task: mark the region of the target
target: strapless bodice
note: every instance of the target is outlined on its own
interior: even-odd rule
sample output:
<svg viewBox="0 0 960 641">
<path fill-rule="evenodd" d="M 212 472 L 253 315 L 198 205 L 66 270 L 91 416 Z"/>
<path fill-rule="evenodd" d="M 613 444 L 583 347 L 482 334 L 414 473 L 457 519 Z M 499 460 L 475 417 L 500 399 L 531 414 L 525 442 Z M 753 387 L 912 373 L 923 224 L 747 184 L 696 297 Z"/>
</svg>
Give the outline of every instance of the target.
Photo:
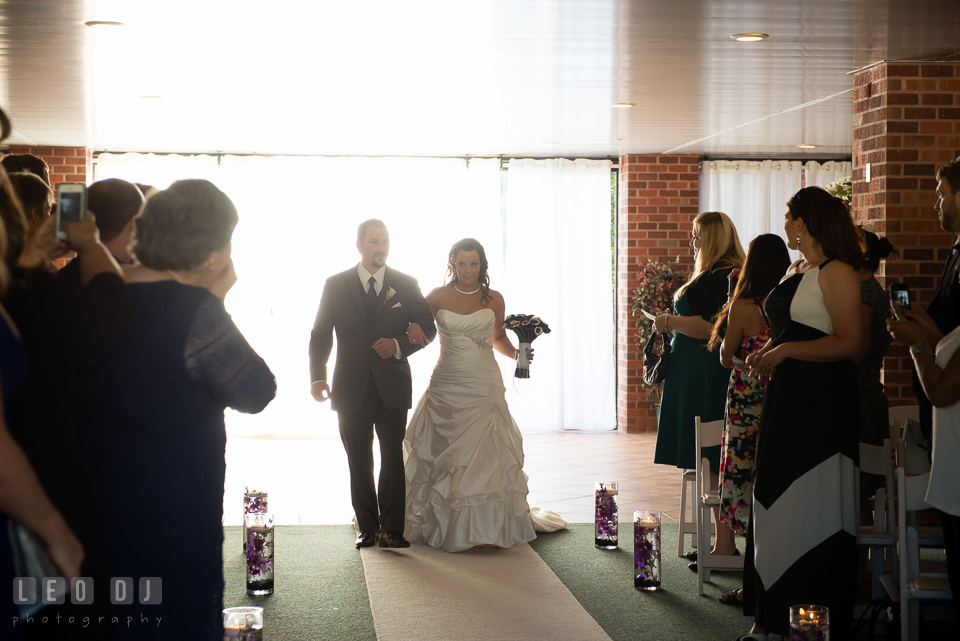
<svg viewBox="0 0 960 641">
<path fill-rule="evenodd" d="M 438 310 L 436 318 L 441 344 L 441 356 L 452 356 L 471 350 L 488 351 L 492 350 L 492 342 L 495 319 L 495 313 L 489 309 L 482 309 L 465 315 L 446 310 Z"/>
</svg>

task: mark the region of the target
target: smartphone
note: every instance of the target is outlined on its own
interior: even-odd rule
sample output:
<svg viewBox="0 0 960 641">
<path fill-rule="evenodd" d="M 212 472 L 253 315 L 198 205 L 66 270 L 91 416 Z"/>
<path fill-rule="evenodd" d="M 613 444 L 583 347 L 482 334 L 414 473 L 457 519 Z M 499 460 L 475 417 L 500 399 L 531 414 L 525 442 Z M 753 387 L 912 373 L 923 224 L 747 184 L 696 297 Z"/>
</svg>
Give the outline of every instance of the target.
<svg viewBox="0 0 960 641">
<path fill-rule="evenodd" d="M 731 277 L 728 281 L 728 297 L 733 295 L 737 287 L 739 278 L 737 277 Z"/>
<path fill-rule="evenodd" d="M 59 183 L 57 187 L 56 236 L 62 240 L 66 240 L 66 234 L 62 227 L 64 222 L 79 222 L 83 220 L 87 207 L 87 193 L 86 186 L 81 183 Z"/>
<path fill-rule="evenodd" d="M 910 310 L 910 293 L 909 286 L 905 284 L 893 284 L 890 288 L 891 300 L 896 302 L 902 310 Z"/>
</svg>

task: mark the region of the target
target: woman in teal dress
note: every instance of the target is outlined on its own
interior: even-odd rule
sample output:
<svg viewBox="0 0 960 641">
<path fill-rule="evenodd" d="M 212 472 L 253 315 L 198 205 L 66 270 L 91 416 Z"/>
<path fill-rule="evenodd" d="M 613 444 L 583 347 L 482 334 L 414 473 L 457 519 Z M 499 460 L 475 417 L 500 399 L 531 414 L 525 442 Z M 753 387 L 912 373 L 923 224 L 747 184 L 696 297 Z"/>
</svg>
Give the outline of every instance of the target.
<svg viewBox="0 0 960 641">
<path fill-rule="evenodd" d="M 696 465 L 694 419 L 698 415 L 704 422 L 723 419 L 729 373 L 706 346 L 713 327 L 713 319 L 727 301 L 728 279 L 731 270 L 743 266 L 744 254 L 735 227 L 727 215 L 720 212 L 703 212 L 694 221 L 690 245 L 694 248 L 695 268 L 689 279 L 677 292 L 674 303 L 675 315 L 661 315 L 654 320 L 654 331 L 673 332 L 671 360 L 663 387 L 655 462 L 691 470 Z M 719 471 L 719 447 L 711 459 L 711 469 Z"/>
<path fill-rule="evenodd" d="M 689 279 L 677 292 L 674 303 L 675 314 L 659 315 L 654 321 L 654 330 L 658 332 L 673 332 L 671 359 L 663 389 L 654 462 L 693 470 L 699 458 L 695 450 L 695 416 L 706 422 L 724 419 L 729 371 L 722 366 L 716 355 L 708 350 L 707 343 L 712 331 L 714 318 L 727 301 L 729 284 L 728 280 L 731 270 L 743 267 L 744 254 L 736 229 L 727 215 L 720 212 L 703 212 L 694 221 L 690 245 L 694 248 L 695 268 Z M 714 474 L 719 474 L 720 450 L 719 446 L 704 450 Z"/>
</svg>

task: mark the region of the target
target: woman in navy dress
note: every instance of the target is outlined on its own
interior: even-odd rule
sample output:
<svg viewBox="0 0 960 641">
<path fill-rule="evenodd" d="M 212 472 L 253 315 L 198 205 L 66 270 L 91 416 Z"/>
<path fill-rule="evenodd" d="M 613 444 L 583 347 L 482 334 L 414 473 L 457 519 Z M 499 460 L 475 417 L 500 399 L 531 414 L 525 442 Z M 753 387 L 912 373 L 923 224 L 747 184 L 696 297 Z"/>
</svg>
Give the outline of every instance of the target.
<svg viewBox="0 0 960 641">
<path fill-rule="evenodd" d="M 98 369 L 93 398 L 85 418 L 85 435 L 98 502 L 106 576 L 134 578 L 159 577 L 162 581 L 162 604 L 139 607 L 151 623 L 113 628 L 114 639 L 189 639 L 219 641 L 222 637 L 222 507 L 225 467 L 224 408 L 229 407 L 248 413 L 260 412 L 275 396 L 276 384 L 270 369 L 248 344 L 224 308 L 223 299 L 236 280 L 229 248 L 238 217 L 231 200 L 206 180 L 180 181 L 149 198 L 137 222 L 134 252 L 141 263 L 125 270 L 134 305 L 133 321 L 120 344 Z M 129 606 L 114 606 L 114 616 L 130 616 Z"/>
<path fill-rule="evenodd" d="M 851 360 L 861 347 L 859 278 L 856 272 L 862 257 L 856 232 L 845 204 L 817 187 L 803 188 L 788 202 L 784 227 L 790 248 L 799 250 L 804 258 L 793 265 L 764 303 L 773 336 L 767 346 L 747 359 L 754 373 L 770 377 L 761 414 L 753 492 L 753 516 L 749 527 L 744 573 L 744 613 L 756 618 L 751 632 L 740 639 L 765 641 L 768 631 L 787 636 L 789 606 L 807 603 L 830 607 L 831 639 L 841 641 L 850 638 L 858 561 L 856 522 L 858 499 L 855 492 L 859 449 L 859 404 L 856 372 Z"/>
</svg>

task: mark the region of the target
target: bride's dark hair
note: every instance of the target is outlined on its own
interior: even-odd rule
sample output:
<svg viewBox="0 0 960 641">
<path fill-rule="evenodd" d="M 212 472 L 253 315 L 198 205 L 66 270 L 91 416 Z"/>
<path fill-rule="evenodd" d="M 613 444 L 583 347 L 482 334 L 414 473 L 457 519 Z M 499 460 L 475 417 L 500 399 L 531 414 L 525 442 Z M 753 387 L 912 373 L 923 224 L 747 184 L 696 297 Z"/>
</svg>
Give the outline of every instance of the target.
<svg viewBox="0 0 960 641">
<path fill-rule="evenodd" d="M 452 283 L 456 285 L 458 278 L 456 270 L 456 260 L 459 253 L 464 252 L 476 251 L 479 257 L 480 269 L 478 280 L 482 293 L 481 304 L 485 306 L 491 298 L 489 294 L 490 285 L 489 287 L 488 263 L 483 246 L 476 240 L 471 238 L 467 238 L 459 241 L 453 245 L 449 252 L 446 278 L 448 282 Z"/>
</svg>

